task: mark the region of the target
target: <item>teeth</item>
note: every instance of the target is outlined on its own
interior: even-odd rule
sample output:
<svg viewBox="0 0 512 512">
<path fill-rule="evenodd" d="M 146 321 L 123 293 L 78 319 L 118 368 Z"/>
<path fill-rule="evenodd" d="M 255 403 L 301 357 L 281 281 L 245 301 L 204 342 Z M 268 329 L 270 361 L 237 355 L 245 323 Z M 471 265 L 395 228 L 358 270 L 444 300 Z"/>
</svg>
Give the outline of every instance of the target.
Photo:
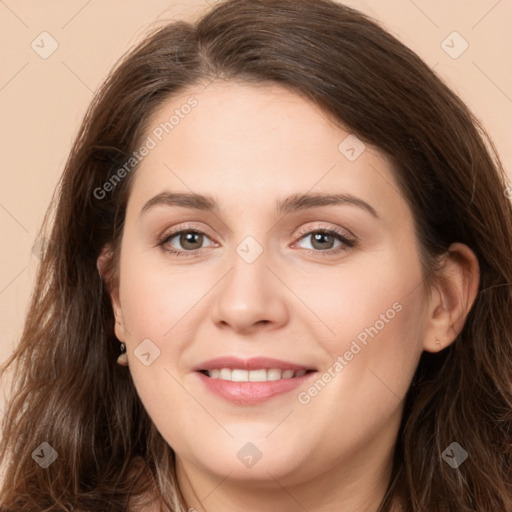
<svg viewBox="0 0 512 512">
<path fill-rule="evenodd" d="M 245 382 L 249 380 L 249 370 L 233 369 L 231 373 L 231 380 L 235 382 Z"/>
<path fill-rule="evenodd" d="M 218 379 L 236 382 L 259 382 L 274 381 L 282 379 L 289 379 L 302 376 L 302 375 L 306 374 L 306 370 L 293 371 L 293 370 L 270 369 L 268 370 L 265 369 L 251 370 L 223 368 L 221 369 L 213 369 L 207 372 L 208 376 L 214 379 Z"/>
<path fill-rule="evenodd" d="M 278 369 L 270 369 L 268 370 L 267 371 L 267 380 L 272 381 L 278 380 L 281 379 L 282 373 L 282 371 Z"/>
<path fill-rule="evenodd" d="M 248 380 L 252 382 L 262 382 L 267 380 L 267 370 L 263 369 L 259 370 L 257 370 L 249 371 Z"/>
<path fill-rule="evenodd" d="M 232 380 L 232 373 L 231 369 L 226 368 L 222 368 L 224 369 L 221 369 L 219 374 L 219 378 L 223 380 Z"/>
</svg>

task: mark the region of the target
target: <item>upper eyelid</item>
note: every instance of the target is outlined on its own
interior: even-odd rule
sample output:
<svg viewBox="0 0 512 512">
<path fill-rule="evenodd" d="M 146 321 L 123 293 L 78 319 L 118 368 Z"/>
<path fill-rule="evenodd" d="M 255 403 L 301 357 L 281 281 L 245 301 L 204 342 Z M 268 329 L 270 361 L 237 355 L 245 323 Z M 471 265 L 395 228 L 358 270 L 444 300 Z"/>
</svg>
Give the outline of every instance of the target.
<svg viewBox="0 0 512 512">
<path fill-rule="evenodd" d="M 329 226 L 317 225 L 315 226 L 310 226 L 306 228 L 300 228 L 298 235 L 304 235 L 309 234 L 313 232 L 325 230 L 326 232 L 331 230 L 340 232 L 340 234 L 345 234 L 342 232 L 346 232 L 347 238 L 357 238 L 351 231 L 344 227 L 335 226 L 337 227 Z"/>
<path fill-rule="evenodd" d="M 183 226 L 179 225 L 175 228 L 173 228 L 168 231 L 166 229 L 163 233 L 159 238 L 162 239 L 166 239 L 177 235 L 183 232 L 196 232 L 207 236 L 211 239 L 214 239 L 205 229 L 196 227 L 195 226 L 185 225 Z"/>
</svg>

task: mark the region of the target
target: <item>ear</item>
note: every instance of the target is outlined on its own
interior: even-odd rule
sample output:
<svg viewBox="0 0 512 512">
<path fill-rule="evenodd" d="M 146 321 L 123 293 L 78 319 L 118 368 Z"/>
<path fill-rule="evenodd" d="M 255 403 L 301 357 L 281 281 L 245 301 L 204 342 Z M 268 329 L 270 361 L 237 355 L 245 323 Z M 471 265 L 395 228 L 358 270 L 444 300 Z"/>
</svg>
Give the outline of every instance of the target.
<svg viewBox="0 0 512 512">
<path fill-rule="evenodd" d="M 113 260 L 114 254 L 110 246 L 111 245 L 106 245 L 97 259 L 97 269 L 105 284 L 109 292 L 115 318 L 115 334 L 118 340 L 125 343 L 126 334 L 119 297 L 119 288 L 118 281 L 115 277 L 114 261 Z"/>
<path fill-rule="evenodd" d="M 440 271 L 432 290 L 428 312 L 427 325 L 423 346 L 424 350 L 431 352 L 437 352 L 445 348 L 453 342 L 464 326 L 467 316 L 476 298 L 479 286 L 480 274 L 478 261 L 472 250 L 466 245 L 459 243 L 454 243 L 449 247 L 447 252 L 443 257 L 442 267 Z"/>
</svg>

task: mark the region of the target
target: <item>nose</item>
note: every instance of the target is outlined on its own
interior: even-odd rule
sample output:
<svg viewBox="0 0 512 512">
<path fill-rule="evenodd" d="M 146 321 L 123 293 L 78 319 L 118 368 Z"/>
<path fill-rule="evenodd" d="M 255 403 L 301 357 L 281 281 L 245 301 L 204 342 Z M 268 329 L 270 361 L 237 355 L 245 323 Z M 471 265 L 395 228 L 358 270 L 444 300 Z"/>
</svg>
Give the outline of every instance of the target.
<svg viewBox="0 0 512 512">
<path fill-rule="evenodd" d="M 212 320 L 219 328 L 226 329 L 230 328 L 240 334 L 248 334 L 261 330 L 269 331 L 280 328 L 288 322 L 289 314 L 287 303 L 287 288 L 277 276 L 276 269 L 269 266 L 270 262 L 265 251 L 254 261 L 249 263 L 236 253 L 232 259 L 232 266 L 216 288 L 215 304 L 212 310 Z"/>
</svg>

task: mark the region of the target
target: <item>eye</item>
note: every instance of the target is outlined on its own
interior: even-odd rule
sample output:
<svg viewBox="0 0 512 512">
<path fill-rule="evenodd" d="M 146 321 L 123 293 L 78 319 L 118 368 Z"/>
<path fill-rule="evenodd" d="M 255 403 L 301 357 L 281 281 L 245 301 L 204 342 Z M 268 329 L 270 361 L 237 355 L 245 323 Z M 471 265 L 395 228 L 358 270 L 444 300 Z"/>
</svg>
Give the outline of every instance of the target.
<svg viewBox="0 0 512 512">
<path fill-rule="evenodd" d="M 319 228 L 312 230 L 302 230 L 300 240 L 306 240 L 310 237 L 312 249 L 305 248 L 306 252 L 312 255 L 331 256 L 356 246 L 356 241 L 340 231 L 333 228 Z M 191 226 L 180 229 L 176 229 L 170 233 L 167 233 L 159 240 L 158 245 L 163 247 L 165 251 L 177 256 L 192 256 L 196 254 L 201 250 L 206 239 L 212 240 L 205 233 Z M 210 246 L 216 246 L 215 241 Z M 339 241 L 336 247 L 336 241 Z"/>
<path fill-rule="evenodd" d="M 172 254 L 180 256 L 188 256 L 196 254 L 197 251 L 203 248 L 203 242 L 209 238 L 205 233 L 192 227 L 188 227 L 185 229 L 176 230 L 170 233 L 166 233 L 158 243 L 158 245 L 163 247 L 167 251 Z"/>
<path fill-rule="evenodd" d="M 343 233 L 333 228 L 321 228 L 313 230 L 307 230 L 300 233 L 302 235 L 300 240 L 306 240 L 309 238 L 311 242 L 312 249 L 306 248 L 308 254 L 326 256 L 336 254 L 356 246 L 356 241 Z M 339 242 L 338 246 L 334 246 L 337 240 Z"/>
</svg>

